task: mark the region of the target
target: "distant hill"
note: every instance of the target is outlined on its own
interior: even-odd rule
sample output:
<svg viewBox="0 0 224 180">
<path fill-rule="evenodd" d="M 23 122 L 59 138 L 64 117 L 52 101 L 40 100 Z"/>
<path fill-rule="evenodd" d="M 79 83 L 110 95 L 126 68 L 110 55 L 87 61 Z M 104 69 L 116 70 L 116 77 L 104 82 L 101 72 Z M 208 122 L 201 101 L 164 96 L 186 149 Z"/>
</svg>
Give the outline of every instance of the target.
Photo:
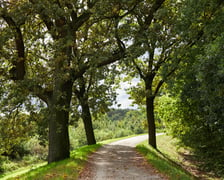
<svg viewBox="0 0 224 180">
<path fill-rule="evenodd" d="M 123 120 L 127 112 L 132 111 L 136 111 L 132 109 L 111 109 L 107 114 L 110 120 L 115 121 Z"/>
</svg>

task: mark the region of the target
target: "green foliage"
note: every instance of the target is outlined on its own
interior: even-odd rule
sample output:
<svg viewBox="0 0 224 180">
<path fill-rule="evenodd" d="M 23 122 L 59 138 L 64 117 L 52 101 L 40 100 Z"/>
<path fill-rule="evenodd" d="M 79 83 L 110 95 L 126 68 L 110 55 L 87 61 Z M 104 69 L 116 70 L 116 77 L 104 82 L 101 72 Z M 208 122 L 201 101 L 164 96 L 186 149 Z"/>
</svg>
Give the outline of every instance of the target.
<svg viewBox="0 0 224 180">
<path fill-rule="evenodd" d="M 23 156 L 25 152 L 22 147 L 21 144 L 23 144 L 29 137 L 31 132 L 30 129 L 32 129 L 33 125 L 31 125 L 33 124 L 28 122 L 28 115 L 20 113 L 20 114 L 13 113 L 11 117 L 1 117 L 0 120 L 0 154 L 5 154 L 11 157 L 12 158 L 19 158 Z"/>
<path fill-rule="evenodd" d="M 29 0 L 13 1 L 1 0 L 0 5 L 0 110 L 0 153 L 12 153 L 16 148 L 15 156 L 21 156 L 25 153 L 20 145 L 32 136 L 33 132 L 26 130 L 34 128 L 43 144 L 46 143 L 48 122 L 54 125 L 55 121 L 65 129 L 62 133 L 67 134 L 67 128 L 69 112 L 72 112 L 70 122 L 75 121 L 76 131 L 72 137 L 73 148 L 86 143 L 82 123 L 78 121 L 80 113 L 80 105 L 72 92 L 76 89 L 81 90 L 80 77 L 84 78 L 87 101 L 95 118 L 97 113 L 105 113 L 115 98 L 114 85 L 115 77 L 118 73 L 116 65 L 104 66 L 119 61 L 124 62 L 123 70 L 127 70 L 130 77 L 139 77 L 143 80 L 130 91 L 131 97 L 135 98 L 137 103 L 143 104 L 146 98 L 154 98 L 158 96 L 163 84 L 176 72 L 170 97 L 161 97 L 161 106 L 158 106 L 158 120 L 163 120 L 172 133 L 179 138 L 186 144 L 191 146 L 206 157 L 218 156 L 217 160 L 223 159 L 224 145 L 220 143 L 224 136 L 223 123 L 223 80 L 224 68 L 223 45 L 224 41 L 223 34 L 223 1 L 198 0 L 197 2 L 191 0 L 179 1 L 135 1 L 102 0 L 96 1 L 53 1 L 47 0 L 41 1 Z M 104 116 L 98 118 L 102 120 L 94 120 L 94 127 L 98 140 L 136 133 L 144 132 L 145 118 L 136 112 L 127 112 L 122 120 L 113 121 Z M 69 142 L 65 143 L 67 147 L 61 147 L 60 143 L 52 142 L 51 144 L 60 145 L 56 149 L 63 148 L 67 150 L 67 156 Z M 218 161 L 217 167 L 223 173 L 222 167 Z M 48 126 L 53 128 L 50 132 L 56 132 L 55 126 Z M 41 99 L 42 103 L 37 102 L 34 97 Z M 28 112 L 30 117 L 21 112 Z M 44 101 L 48 108 L 43 105 Z"/>
<path fill-rule="evenodd" d="M 115 32 L 118 28 L 119 18 L 115 24 L 116 15 L 133 7 L 133 3 L 122 3 L 120 7 L 113 9 L 113 5 L 119 2 L 103 1 L 70 1 L 66 2 L 58 1 L 15 1 L 9 2 L 4 0 L 0 2 L 0 22 L 1 26 L 0 33 L 0 44 L 1 66 L 0 75 L 4 80 L 3 85 L 16 84 L 10 88 L 4 88 L 5 98 L 10 100 L 10 94 L 15 106 L 19 104 L 23 105 L 27 97 L 32 95 L 46 103 L 48 110 L 52 110 L 50 116 L 39 124 L 43 125 L 42 133 L 46 136 L 45 125 L 49 123 L 49 128 L 54 128 L 48 133 L 51 133 L 50 137 L 56 136 L 60 133 L 53 133 L 59 130 L 54 127 L 55 120 L 62 130 L 61 134 L 67 135 L 68 131 L 67 126 L 69 112 L 72 108 L 70 107 L 73 94 L 72 90 L 76 88 L 80 77 L 84 75 L 89 83 L 87 87 L 93 82 L 95 90 L 87 93 L 91 99 L 87 99 L 91 105 L 93 111 L 98 112 L 105 112 L 113 100 L 115 93 L 109 88 L 113 83 L 114 74 L 112 73 L 107 77 L 111 79 L 103 82 L 108 74 L 105 74 L 106 69 L 110 72 L 115 66 L 97 71 L 100 67 L 108 65 L 121 59 L 124 55 L 124 48 L 120 48 L 121 42 Z M 57 149 L 62 159 L 69 156 L 69 139 L 63 139 L 65 147 L 61 147 L 61 143 L 53 142 L 56 138 L 58 142 L 61 136 L 52 138 L 53 143 L 49 143 L 49 153 L 54 152 L 50 149 Z M 49 156 L 49 162 L 51 157 L 53 162 L 56 157 Z M 105 8 L 106 10 L 106 15 L 110 17 L 105 18 Z M 68 114 L 61 117 L 61 113 Z M 98 95 L 104 94 L 103 98 Z M 103 80 L 101 84 L 97 81 Z M 18 91 L 18 94 L 11 92 Z M 5 109 L 11 108 L 7 106 Z M 32 112 L 29 108 L 28 112 Z M 64 150 L 60 152 L 60 148 Z M 96 72 L 99 72 L 96 77 Z"/>
<path fill-rule="evenodd" d="M 191 57 L 194 62 L 182 65 L 182 72 L 178 73 L 176 84 L 171 88 L 172 92 L 170 96 L 164 96 L 160 98 L 161 102 L 160 103 L 158 112 L 160 117 L 166 124 L 173 136 L 178 137 L 184 144 L 193 148 L 195 153 L 204 161 L 203 168 L 209 171 L 213 171 L 218 175 L 223 176 L 223 167 L 224 147 L 222 141 L 224 137 L 223 110 L 223 89 L 224 85 L 223 80 L 223 66 L 224 68 L 223 45 L 224 39 L 222 34 L 210 43 L 204 46 L 201 53 Z"/>
<path fill-rule="evenodd" d="M 169 93 L 159 99 L 158 115 L 162 120 L 173 136 L 179 138 L 183 144 L 191 147 L 194 151 L 204 162 L 201 166 L 208 170 L 214 171 L 215 174 L 223 176 L 223 164 L 224 150 L 222 139 L 224 138 L 223 129 L 224 126 L 223 121 L 223 64 L 223 29 L 219 19 L 224 16 L 223 6 L 223 2 L 219 1 L 197 1 L 197 3 L 189 0 L 184 2 L 185 5 L 181 16 L 184 20 L 179 28 L 185 23 L 189 24 L 188 31 L 183 31 L 182 37 L 193 44 L 187 48 L 180 50 L 185 53 L 180 57 L 183 61 L 180 62 L 180 69 L 176 71 L 173 79 L 168 83 Z M 191 41 L 197 37 L 197 41 Z M 194 6 L 196 8 L 189 8 Z"/>
<path fill-rule="evenodd" d="M 144 113 L 141 112 L 143 111 L 137 110 L 133 110 L 123 109 L 125 110 L 120 109 L 116 109 L 104 115 L 98 116 L 98 119 L 94 119 L 93 122 L 93 127 L 97 142 L 109 139 L 127 136 L 135 134 L 141 134 L 146 132 L 146 119 Z M 71 148 L 74 149 L 83 145 L 86 145 L 87 143 L 85 136 L 84 126 L 82 122 L 82 120 L 79 120 L 76 127 L 70 127 L 70 134 Z M 116 116 L 114 113 L 119 111 L 120 115 Z M 119 119 L 114 119 L 117 117 Z"/>
<path fill-rule="evenodd" d="M 110 110 L 107 114 L 109 119 L 113 121 L 117 121 L 118 119 L 118 121 L 124 119 L 124 118 L 126 114 L 129 110 L 130 109 L 112 109 L 114 110 Z"/>
<path fill-rule="evenodd" d="M 77 124 L 79 124 L 76 127 L 70 126 L 69 130 L 70 138 L 70 148 L 73 150 L 84 145 L 87 145 L 87 141 L 85 132 L 84 127 L 84 125 L 81 119 L 80 119 Z"/>
<path fill-rule="evenodd" d="M 37 136 L 33 136 L 33 137 L 28 139 L 24 144 L 23 146 L 26 151 L 29 152 L 28 156 L 27 156 L 22 159 L 26 159 L 27 157 L 28 161 L 30 157 L 32 157 L 36 159 L 37 160 L 46 160 L 47 158 L 47 156 L 48 146 L 44 145 L 42 145 L 40 138 Z"/>
<path fill-rule="evenodd" d="M 7 173 L 18 170 L 18 169 L 23 168 L 28 166 L 37 164 L 41 162 L 46 161 L 47 157 L 47 147 L 41 146 L 38 137 L 33 137 L 31 138 L 27 138 L 26 141 L 21 141 L 16 147 L 14 144 L 13 149 L 15 151 L 9 151 L 7 155 L 5 153 L 1 156 L 0 157 L 1 159 L 0 168 L 2 172 L 3 173 Z"/>
</svg>

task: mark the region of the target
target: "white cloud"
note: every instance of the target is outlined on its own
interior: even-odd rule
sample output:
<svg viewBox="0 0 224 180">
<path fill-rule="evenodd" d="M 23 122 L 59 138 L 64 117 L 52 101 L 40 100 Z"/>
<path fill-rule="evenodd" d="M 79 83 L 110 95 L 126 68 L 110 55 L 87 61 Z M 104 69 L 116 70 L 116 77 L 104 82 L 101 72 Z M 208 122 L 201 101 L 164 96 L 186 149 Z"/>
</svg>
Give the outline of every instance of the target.
<svg viewBox="0 0 224 180">
<path fill-rule="evenodd" d="M 120 88 L 118 89 L 117 90 L 117 95 L 118 93 L 117 100 L 117 104 L 120 104 L 120 107 L 117 106 L 119 105 L 115 105 L 112 107 L 116 108 L 120 108 L 124 109 L 127 108 L 131 109 L 135 109 L 139 106 L 135 105 L 133 106 L 132 104 L 133 100 L 129 99 L 130 96 L 126 93 L 126 89 L 137 84 L 139 80 L 139 79 L 134 78 L 136 79 L 133 79 L 131 83 L 129 82 L 123 82 L 120 84 Z"/>
</svg>

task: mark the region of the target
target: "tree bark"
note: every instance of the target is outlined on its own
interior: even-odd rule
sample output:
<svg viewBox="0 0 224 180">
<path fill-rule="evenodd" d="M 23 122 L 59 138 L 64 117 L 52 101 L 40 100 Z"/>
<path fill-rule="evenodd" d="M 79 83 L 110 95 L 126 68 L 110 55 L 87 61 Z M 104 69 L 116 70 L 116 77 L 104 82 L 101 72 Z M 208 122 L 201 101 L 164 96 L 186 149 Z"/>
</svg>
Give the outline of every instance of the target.
<svg viewBox="0 0 224 180">
<path fill-rule="evenodd" d="M 85 131 L 88 145 L 96 144 L 96 143 L 93 127 L 92 123 L 92 119 L 89 106 L 88 104 L 88 100 L 86 98 L 82 98 L 81 97 L 80 102 L 82 109 L 82 116 L 81 114 L 84 123 Z"/>
<path fill-rule="evenodd" d="M 88 101 L 88 87 L 86 90 L 86 83 L 84 78 L 83 75 L 79 78 L 79 89 L 75 88 L 74 90 L 77 97 L 80 103 L 82 110 L 81 116 L 83 120 L 86 136 L 87 141 L 88 145 L 92 145 L 97 143 L 96 142 L 93 127 L 92 122 L 92 118 Z"/>
<path fill-rule="evenodd" d="M 58 82 L 58 84 L 55 88 L 51 98 L 48 104 L 48 107 L 50 111 L 49 120 L 49 142 L 48 163 L 50 163 L 68 158 L 70 157 L 70 150 L 69 135 L 68 131 L 69 117 L 69 111 L 72 92 L 72 82 L 68 81 L 63 83 Z"/>
<path fill-rule="evenodd" d="M 148 142 L 152 147 L 156 149 L 157 148 L 156 141 L 156 128 L 155 124 L 154 111 L 154 98 L 146 98 L 146 107 L 147 113 L 148 129 L 149 138 Z"/>
<path fill-rule="evenodd" d="M 154 109 L 154 100 L 155 96 L 152 93 L 152 84 L 150 79 L 149 81 L 145 81 L 146 93 L 146 111 L 147 115 L 148 129 L 148 133 L 149 137 L 148 140 L 149 145 L 156 149 L 157 148 L 156 139 L 156 128 L 155 124 Z"/>
</svg>

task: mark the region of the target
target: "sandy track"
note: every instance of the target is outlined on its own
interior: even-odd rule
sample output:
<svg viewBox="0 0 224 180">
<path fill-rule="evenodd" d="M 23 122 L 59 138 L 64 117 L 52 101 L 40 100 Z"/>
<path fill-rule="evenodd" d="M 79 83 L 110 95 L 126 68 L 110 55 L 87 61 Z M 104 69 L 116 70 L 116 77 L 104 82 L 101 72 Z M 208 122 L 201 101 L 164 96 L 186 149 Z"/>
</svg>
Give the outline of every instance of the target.
<svg viewBox="0 0 224 180">
<path fill-rule="evenodd" d="M 81 173 L 78 180 L 133 180 L 137 180 L 166 179 L 154 171 L 156 170 L 152 168 L 140 154 L 136 151 L 134 147 L 139 143 L 147 139 L 147 135 L 143 135 L 114 142 L 104 146 L 97 151 L 89 157 L 88 162 L 86 166 Z"/>
</svg>

